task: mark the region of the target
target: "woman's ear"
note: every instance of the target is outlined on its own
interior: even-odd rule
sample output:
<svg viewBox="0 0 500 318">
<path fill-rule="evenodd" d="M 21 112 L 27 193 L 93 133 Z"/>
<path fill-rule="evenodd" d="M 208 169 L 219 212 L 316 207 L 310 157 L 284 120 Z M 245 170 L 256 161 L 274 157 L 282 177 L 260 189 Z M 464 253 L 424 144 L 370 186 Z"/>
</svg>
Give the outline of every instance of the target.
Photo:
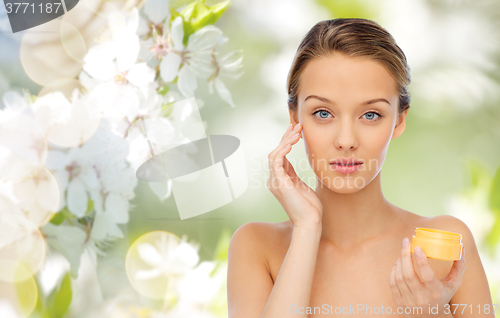
<svg viewBox="0 0 500 318">
<path fill-rule="evenodd" d="M 289 107 L 290 124 L 291 122 L 293 127 L 298 123 L 299 123 L 297 113 L 298 112 L 292 111 Z"/>
<path fill-rule="evenodd" d="M 404 132 L 406 124 L 406 117 L 409 109 L 407 109 L 402 113 L 400 113 L 398 117 L 398 121 L 394 129 L 391 139 L 397 138 L 398 137 Z"/>
</svg>

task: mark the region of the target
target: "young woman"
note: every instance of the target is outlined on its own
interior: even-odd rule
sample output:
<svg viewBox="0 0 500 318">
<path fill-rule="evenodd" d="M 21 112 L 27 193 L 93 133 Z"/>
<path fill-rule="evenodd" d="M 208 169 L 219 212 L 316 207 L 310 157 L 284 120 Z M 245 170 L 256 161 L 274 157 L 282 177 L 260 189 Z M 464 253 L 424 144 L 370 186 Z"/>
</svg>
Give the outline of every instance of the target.
<svg viewBox="0 0 500 318">
<path fill-rule="evenodd" d="M 270 176 L 267 186 L 286 211 L 289 220 L 279 223 L 252 222 L 243 225 L 234 233 L 229 247 L 228 290 L 228 309 L 230 318 L 253 318 L 318 317 L 325 315 L 368 317 L 494 317 L 491 297 L 487 280 L 471 231 L 463 222 L 452 216 L 423 217 L 395 206 L 384 198 L 381 188 L 381 170 L 390 141 L 403 133 L 410 102 L 408 90 L 410 75 L 405 55 L 388 32 L 374 21 L 361 19 L 333 19 L 319 22 L 307 33 L 297 51 L 288 77 L 289 113 L 291 122 L 280 143 L 269 155 Z M 411 253 L 409 243 L 417 226 L 462 233 L 463 250 L 461 260 L 446 262 Z M 286 156 L 301 137 L 304 141 L 309 163 L 318 179 L 314 191 L 298 178 Z"/>
</svg>

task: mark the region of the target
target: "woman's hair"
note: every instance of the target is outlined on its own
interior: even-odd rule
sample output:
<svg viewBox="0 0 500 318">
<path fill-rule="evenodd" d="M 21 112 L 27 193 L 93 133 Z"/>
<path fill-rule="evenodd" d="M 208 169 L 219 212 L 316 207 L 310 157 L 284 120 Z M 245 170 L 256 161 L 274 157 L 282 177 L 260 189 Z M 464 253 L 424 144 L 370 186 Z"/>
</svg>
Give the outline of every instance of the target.
<svg viewBox="0 0 500 318">
<path fill-rule="evenodd" d="M 323 20 L 314 25 L 304 37 L 296 52 L 287 78 L 288 100 L 288 106 L 292 111 L 296 111 L 298 106 L 298 93 L 301 74 L 310 60 L 329 55 L 335 52 L 339 52 L 351 57 L 367 57 L 379 62 L 388 70 L 396 83 L 399 94 L 399 113 L 403 112 L 410 107 L 410 95 L 408 91 L 408 86 L 411 80 L 409 67 L 405 55 L 390 33 L 374 21 L 358 18 L 339 18 L 330 20 Z"/>
</svg>

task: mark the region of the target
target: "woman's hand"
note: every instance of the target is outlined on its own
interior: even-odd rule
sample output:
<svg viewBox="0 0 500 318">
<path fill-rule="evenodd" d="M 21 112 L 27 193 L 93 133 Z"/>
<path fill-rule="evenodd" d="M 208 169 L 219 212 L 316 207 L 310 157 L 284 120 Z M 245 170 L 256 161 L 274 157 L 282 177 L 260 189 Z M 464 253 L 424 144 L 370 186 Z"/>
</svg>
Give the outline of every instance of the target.
<svg viewBox="0 0 500 318">
<path fill-rule="evenodd" d="M 297 124 L 294 128 L 290 125 L 283 136 L 279 145 L 268 155 L 270 172 L 270 177 L 266 185 L 283 207 L 294 226 L 311 224 L 311 222 L 317 224 L 321 222 L 322 218 L 322 205 L 320 200 L 316 193 L 299 178 L 295 172 L 293 167 L 285 156 L 290 152 L 292 146 L 300 139 L 301 125 Z"/>
<path fill-rule="evenodd" d="M 392 268 L 390 276 L 390 285 L 393 297 L 397 306 L 405 308 L 409 306 L 412 310 L 407 310 L 409 314 L 403 312 L 403 316 L 408 318 L 419 317 L 449 317 L 444 314 L 447 305 L 461 284 L 462 280 L 462 276 L 465 268 L 465 250 L 464 246 L 461 260 L 455 260 L 451 269 L 447 276 L 439 280 L 430 266 L 425 254 L 420 247 L 415 247 L 415 252 L 416 262 L 419 268 L 423 282 L 419 278 L 414 269 L 412 259 L 412 255 L 408 238 L 404 238 L 401 258 L 399 258 Z M 435 307 L 438 306 L 439 314 L 429 312 L 429 308 Z M 418 313 L 412 307 L 421 307 Z"/>
</svg>

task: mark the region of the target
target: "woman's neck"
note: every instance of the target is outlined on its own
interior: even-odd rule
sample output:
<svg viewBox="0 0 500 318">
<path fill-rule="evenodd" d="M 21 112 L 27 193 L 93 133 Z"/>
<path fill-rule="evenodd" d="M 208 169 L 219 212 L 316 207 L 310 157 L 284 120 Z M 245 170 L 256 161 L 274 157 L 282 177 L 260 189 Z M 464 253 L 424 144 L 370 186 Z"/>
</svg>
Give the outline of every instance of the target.
<svg viewBox="0 0 500 318">
<path fill-rule="evenodd" d="M 385 199 L 381 190 L 380 171 L 375 178 L 367 185 L 362 189 L 352 193 L 338 193 L 319 183 L 315 191 L 319 197 L 323 206 L 322 229 L 322 240 L 327 240 L 335 246 L 342 250 L 347 250 L 357 246 L 365 241 L 388 232 L 396 226 L 398 213 L 397 208 Z M 350 179 L 353 188 L 352 182 L 353 178 Z"/>
</svg>

